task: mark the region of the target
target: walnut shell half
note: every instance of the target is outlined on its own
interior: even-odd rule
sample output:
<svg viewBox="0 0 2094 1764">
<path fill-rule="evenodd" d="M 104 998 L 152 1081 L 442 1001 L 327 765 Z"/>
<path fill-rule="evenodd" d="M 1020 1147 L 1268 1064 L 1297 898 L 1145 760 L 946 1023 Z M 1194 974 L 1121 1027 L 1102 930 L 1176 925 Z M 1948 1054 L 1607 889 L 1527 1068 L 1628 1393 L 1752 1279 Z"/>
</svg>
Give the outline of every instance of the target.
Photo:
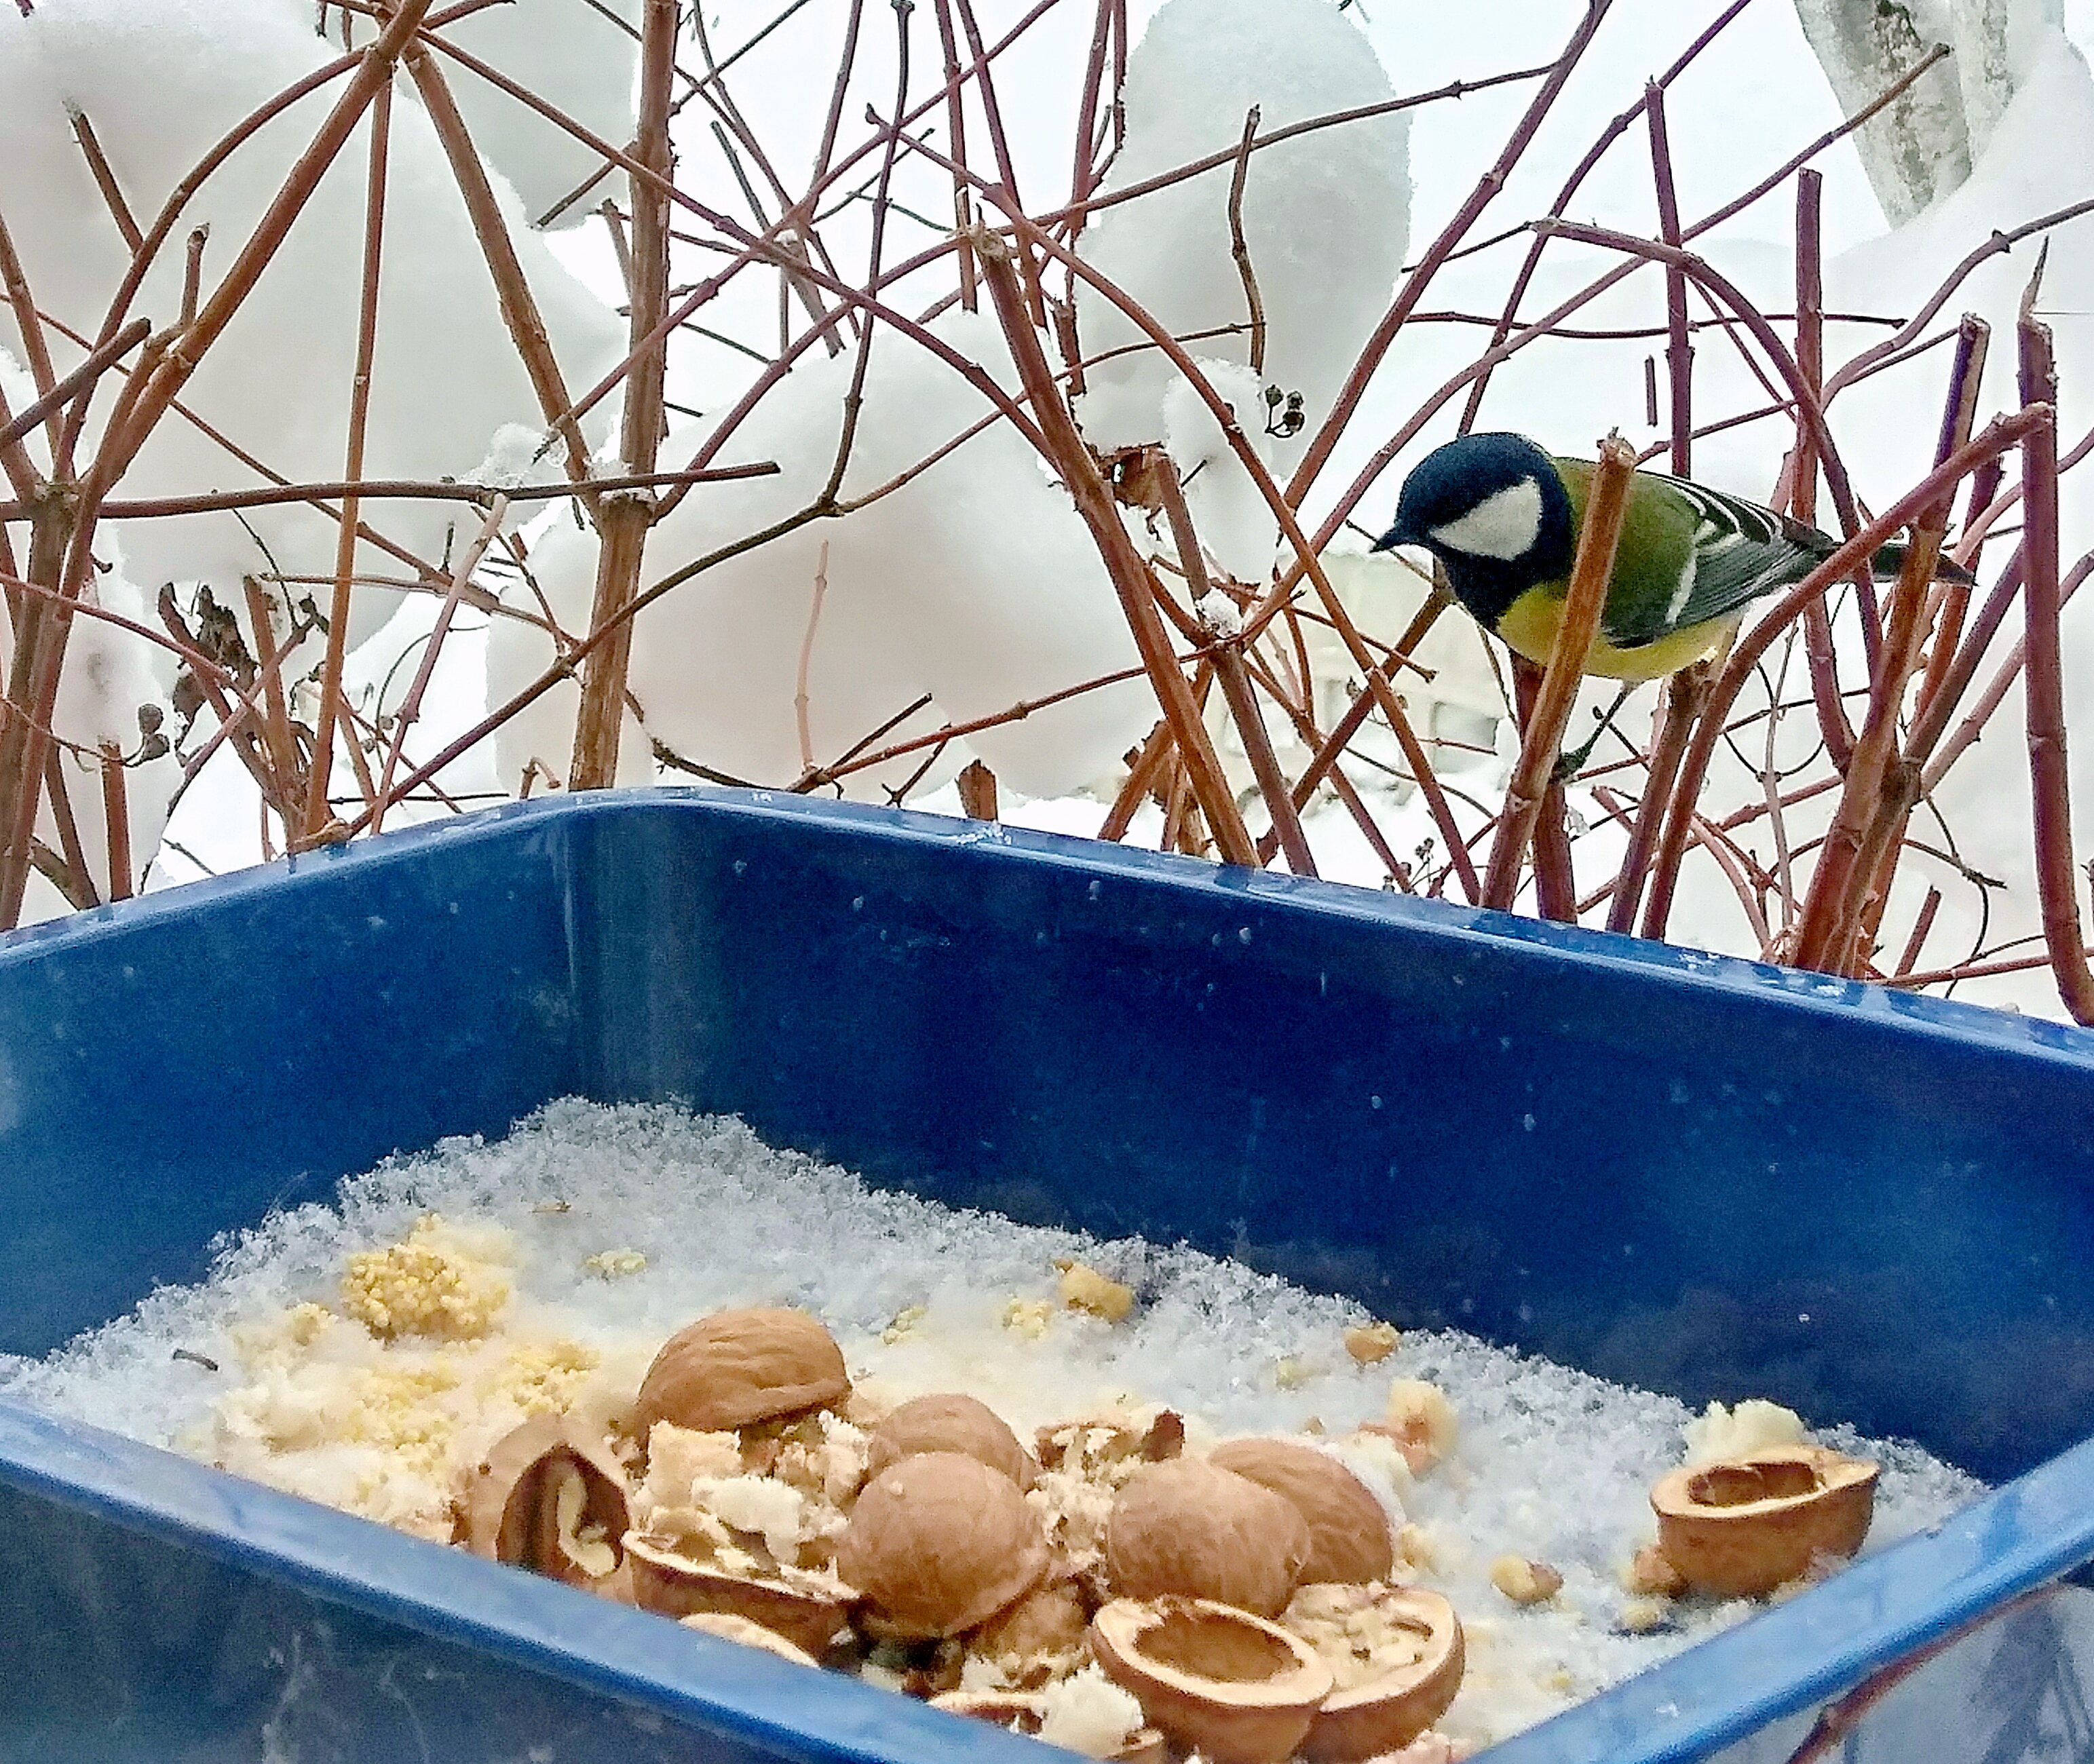
<svg viewBox="0 0 2094 1764">
<path fill-rule="evenodd" d="M 1859 1549 L 1870 1524 L 1879 1465 L 1821 1448 L 1793 1445 L 1675 1470 L 1656 1484 L 1649 1497 L 1658 1519 L 1660 1549 L 1692 1586 L 1721 1597 L 1760 1597 L 1810 1571 L 1814 1557 L 1849 1557 Z"/>
<path fill-rule="evenodd" d="M 1045 1720 L 1046 1699 L 1038 1692 L 1007 1691 L 954 1691 L 932 1697 L 930 1706 L 1032 1736 L 1039 1736 Z M 1114 1764 L 1165 1764 L 1168 1749 L 1162 1733 L 1146 1726 L 1129 1735 L 1120 1746 L 1105 1755 Z"/>
<path fill-rule="evenodd" d="M 1334 1682 L 1331 1669 L 1309 1646 L 1275 1623 L 1211 1601 L 1166 1597 L 1150 1602 L 1116 1599 L 1099 1610 L 1090 1628 L 1093 1652 L 1107 1676 L 1136 1696 L 1150 1724 L 1219 1764 L 1276 1764 L 1297 1752 Z"/>
<path fill-rule="evenodd" d="M 870 1601 L 878 1627 L 898 1638 L 922 1639 L 956 1636 L 981 1624 L 1022 1597 L 1043 1579 L 1049 1561 L 1040 1519 L 1010 1478 L 970 1457 L 949 1451 L 910 1456 L 888 1467 L 861 1492 L 837 1548 L 836 1570 Z"/>
<path fill-rule="evenodd" d="M 762 1626 L 819 1660 L 847 1620 L 849 1589 L 832 1584 L 824 1588 L 814 1575 L 794 1574 L 791 1580 L 732 1575 L 716 1564 L 702 1562 L 678 1550 L 676 1538 L 634 1532 L 624 1538 L 625 1559 L 631 1567 L 635 1601 L 641 1609 L 680 1618 L 704 1614 L 727 1614 Z"/>
<path fill-rule="evenodd" d="M 608 1583 L 621 1566 L 620 1541 L 628 1525 L 628 1488 L 622 1467 L 603 1445 L 574 1431 L 561 1415 L 536 1416 L 510 1432 L 459 1475 L 454 1496 L 454 1540 L 476 1554 L 528 1568 L 576 1586 L 599 1587 Z"/>
<path fill-rule="evenodd" d="M 1311 1549 L 1298 1579 L 1303 1583 L 1363 1583 L 1388 1579 L 1393 1566 L 1393 1550 L 1388 1514 L 1362 1482 L 1338 1459 L 1316 1448 L 1281 1438 L 1256 1437 L 1225 1441 L 1210 1455 L 1210 1464 L 1249 1479 L 1288 1501 L 1300 1511 L 1309 1528 Z"/>
<path fill-rule="evenodd" d="M 851 1387 L 840 1348 L 819 1320 L 802 1310 L 764 1307 L 729 1310 L 712 1314 L 677 1332 L 660 1349 L 641 1384 L 634 1419 L 639 1438 L 646 1439 L 658 1420 L 697 1432 L 729 1431 L 816 1407 L 835 1407 L 848 1399 Z"/>
<path fill-rule="evenodd" d="M 700 1611 L 677 1619 L 682 1626 L 768 1653 L 802 1666 L 819 1666 L 817 1658 L 772 1628 L 743 1616 L 727 1611 Z"/>
<path fill-rule="evenodd" d="M 1309 1525 L 1292 1502 L 1245 1476 L 1199 1459 L 1180 1458 L 1144 1467 L 1125 1484 L 1114 1503 L 1106 1527 L 1106 1561 L 1113 1589 L 1120 1597 L 1142 1601 L 1169 1595 L 1213 1600 L 1270 1618 L 1284 1607 L 1311 1553 Z"/>
<path fill-rule="evenodd" d="M 1319 1584 L 1301 1588 L 1282 1619 L 1284 1625 L 1312 1646 L 1332 1668 L 1336 1684 L 1312 1723 L 1304 1750 L 1317 1764 L 1347 1764 L 1404 1748 L 1443 1714 L 1459 1691 L 1465 1670 L 1465 1641 L 1460 1621 L 1446 1597 L 1423 1588 Z"/>
</svg>

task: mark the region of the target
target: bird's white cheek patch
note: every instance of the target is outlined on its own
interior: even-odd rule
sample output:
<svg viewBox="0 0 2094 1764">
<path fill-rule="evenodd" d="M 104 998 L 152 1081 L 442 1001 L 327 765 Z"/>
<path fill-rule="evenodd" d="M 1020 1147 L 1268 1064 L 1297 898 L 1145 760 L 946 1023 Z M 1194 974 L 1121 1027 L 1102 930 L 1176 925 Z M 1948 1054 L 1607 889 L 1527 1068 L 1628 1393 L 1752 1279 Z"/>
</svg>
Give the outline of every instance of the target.
<svg viewBox="0 0 2094 1764">
<path fill-rule="evenodd" d="M 1462 554 L 1510 562 L 1527 554 L 1538 540 L 1542 518 L 1542 493 L 1538 482 L 1531 476 L 1489 496 L 1457 520 L 1430 529 L 1430 537 L 1439 545 Z"/>
</svg>

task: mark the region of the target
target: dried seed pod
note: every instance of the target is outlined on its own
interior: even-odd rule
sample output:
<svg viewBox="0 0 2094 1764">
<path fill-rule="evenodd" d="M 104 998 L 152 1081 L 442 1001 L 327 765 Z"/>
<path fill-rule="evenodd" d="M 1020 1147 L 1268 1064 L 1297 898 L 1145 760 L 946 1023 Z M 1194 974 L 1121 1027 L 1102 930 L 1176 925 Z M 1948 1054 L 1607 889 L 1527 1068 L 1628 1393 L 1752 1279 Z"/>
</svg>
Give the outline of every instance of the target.
<svg viewBox="0 0 2094 1764">
<path fill-rule="evenodd" d="M 1038 1468 L 1010 1428 L 987 1406 L 971 1396 L 955 1393 L 925 1395 L 901 1404 L 872 1431 L 868 1448 L 867 1473 L 870 1479 L 904 1458 L 933 1452 L 954 1452 L 970 1457 L 1009 1477 L 1023 1492 L 1033 1487 Z"/>
<path fill-rule="evenodd" d="M 1153 1599 L 1169 1595 L 1214 1600 L 1268 1618 L 1284 1608 L 1311 1552 L 1309 1526 L 1292 1502 L 1246 1477 L 1202 1460 L 1183 1458 L 1143 1467 L 1120 1489 L 1106 1526 L 1106 1562 L 1114 1592 L 1123 1598 Z"/>
<path fill-rule="evenodd" d="M 1814 1558 L 1851 1556 L 1860 1546 L 1869 1527 L 1879 1465 L 1820 1448 L 1794 1445 L 1674 1471 L 1655 1484 L 1649 1499 L 1659 1520 L 1659 1549 L 1691 1585 L 1720 1597 L 1762 1597 L 1809 1571 Z"/>
<path fill-rule="evenodd" d="M 878 1627 L 885 1633 L 907 1638 L 946 1637 L 969 1631 L 1017 1601 L 1043 1579 L 1049 1560 L 1040 1521 L 1011 1479 L 963 1454 L 941 1451 L 906 1458 L 885 1470 L 861 1492 L 837 1549 L 836 1571 L 870 1601 Z"/>
<path fill-rule="evenodd" d="M 454 1540 L 482 1556 L 533 1570 L 573 1585 L 593 1586 L 609 1581 L 621 1566 L 620 1540 L 628 1527 L 628 1487 L 620 1466 L 603 1445 L 576 1432 L 562 1416 L 545 1414 L 515 1427 L 461 1474 L 454 1496 Z"/>
<path fill-rule="evenodd" d="M 1297 1578 L 1301 1583 L 1387 1580 L 1393 1567 L 1393 1549 L 1388 1514 L 1362 1482 L 1337 1458 L 1314 1447 L 1279 1438 L 1245 1438 L 1224 1442 L 1209 1456 L 1209 1463 L 1245 1477 L 1288 1500 L 1300 1511 L 1309 1527 L 1310 1553 Z"/>
<path fill-rule="evenodd" d="M 1107 1676 L 1136 1696 L 1150 1724 L 1218 1764 L 1276 1764 L 1297 1752 L 1334 1683 L 1332 1670 L 1309 1645 L 1278 1625 L 1238 1609 L 1210 1601 L 1165 1597 L 1149 1603 L 1123 1598 L 1106 1605 L 1093 1618 L 1090 1632 L 1092 1649 Z"/>
<path fill-rule="evenodd" d="M 1319 1764 L 1345 1764 L 1401 1749 L 1427 1729 L 1449 1707 L 1459 1689 L 1465 1670 L 1464 1634 L 1453 1607 L 1442 1595 L 1423 1588 L 1373 1585 L 1305 1585 L 1282 1617 L 1283 1626 L 1312 1645 L 1332 1670 L 1336 1684 L 1313 1722 L 1304 1749 Z"/>
<path fill-rule="evenodd" d="M 840 1348 L 819 1319 L 802 1310 L 764 1307 L 717 1311 L 677 1332 L 658 1351 L 640 1388 L 635 1420 L 638 1436 L 645 1439 L 658 1420 L 698 1432 L 732 1430 L 802 1410 L 841 1406 L 849 1397 L 851 1387 Z"/>
<path fill-rule="evenodd" d="M 846 1621 L 851 1591 L 830 1577 L 802 1571 L 781 1570 L 773 1575 L 732 1572 L 721 1564 L 686 1553 L 680 1538 L 653 1533 L 632 1532 L 624 1538 L 625 1558 L 631 1565 L 635 1600 L 641 1608 L 679 1618 L 705 1614 L 726 1614 L 762 1626 L 819 1660 Z"/>
</svg>

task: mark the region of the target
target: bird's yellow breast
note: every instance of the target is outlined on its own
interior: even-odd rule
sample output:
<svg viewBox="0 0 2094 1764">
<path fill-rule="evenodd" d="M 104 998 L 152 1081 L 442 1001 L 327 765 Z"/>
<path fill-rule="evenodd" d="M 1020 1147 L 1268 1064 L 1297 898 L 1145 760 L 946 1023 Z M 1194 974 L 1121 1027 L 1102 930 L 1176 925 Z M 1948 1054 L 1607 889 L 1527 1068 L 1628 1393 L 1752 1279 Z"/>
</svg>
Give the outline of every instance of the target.
<svg viewBox="0 0 2094 1764">
<path fill-rule="evenodd" d="M 1626 649 L 1615 647 L 1603 635 L 1597 636 L 1585 663 L 1584 673 L 1630 682 L 1641 682 L 1662 678 L 1708 656 L 1739 622 L 1744 609 L 1736 612 L 1681 628 L 1644 645 Z M 1496 632 L 1514 650 L 1539 664 L 1547 664 L 1565 603 L 1560 596 L 1536 587 L 1527 590 L 1512 603 L 1498 621 Z"/>
</svg>

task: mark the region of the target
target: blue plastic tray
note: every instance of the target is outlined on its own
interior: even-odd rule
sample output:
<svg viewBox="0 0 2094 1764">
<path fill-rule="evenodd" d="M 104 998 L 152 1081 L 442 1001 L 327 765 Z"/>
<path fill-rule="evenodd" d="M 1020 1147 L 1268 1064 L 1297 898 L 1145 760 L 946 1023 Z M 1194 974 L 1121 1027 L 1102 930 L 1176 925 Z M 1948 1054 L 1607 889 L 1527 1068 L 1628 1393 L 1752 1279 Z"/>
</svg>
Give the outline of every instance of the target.
<svg viewBox="0 0 2094 1764">
<path fill-rule="evenodd" d="M 1192 1240 L 1417 1325 L 1449 1323 L 1696 1402 L 1758 1393 L 1923 1444 L 2006 1487 L 1964 1514 L 1491 1752 L 1494 1764 L 1578 1764 L 1787 1754 L 1796 1716 L 1914 1647 L 2094 1556 L 2094 1035 L 1529 921 L 988 827 L 755 793 L 665 791 L 516 806 L 156 896 L 0 941 L 0 1351 L 37 1354 L 206 1268 L 211 1238 L 445 1134 L 497 1133 L 550 1097 L 667 1100 L 743 1115 L 759 1134 L 940 1199 L 1101 1232 Z M 27 1759 L 847 1760 L 897 1764 L 1042 1756 L 1030 1743 L 780 1664 L 101 1434 L 0 1403 L 0 1757 Z M 2072 1723 L 2069 1624 L 2050 1628 L 2026 1728 Z M 1923 1705 L 1932 1668 L 1909 1686 L 1939 1757 L 1979 1757 L 1976 1713 Z"/>
</svg>

